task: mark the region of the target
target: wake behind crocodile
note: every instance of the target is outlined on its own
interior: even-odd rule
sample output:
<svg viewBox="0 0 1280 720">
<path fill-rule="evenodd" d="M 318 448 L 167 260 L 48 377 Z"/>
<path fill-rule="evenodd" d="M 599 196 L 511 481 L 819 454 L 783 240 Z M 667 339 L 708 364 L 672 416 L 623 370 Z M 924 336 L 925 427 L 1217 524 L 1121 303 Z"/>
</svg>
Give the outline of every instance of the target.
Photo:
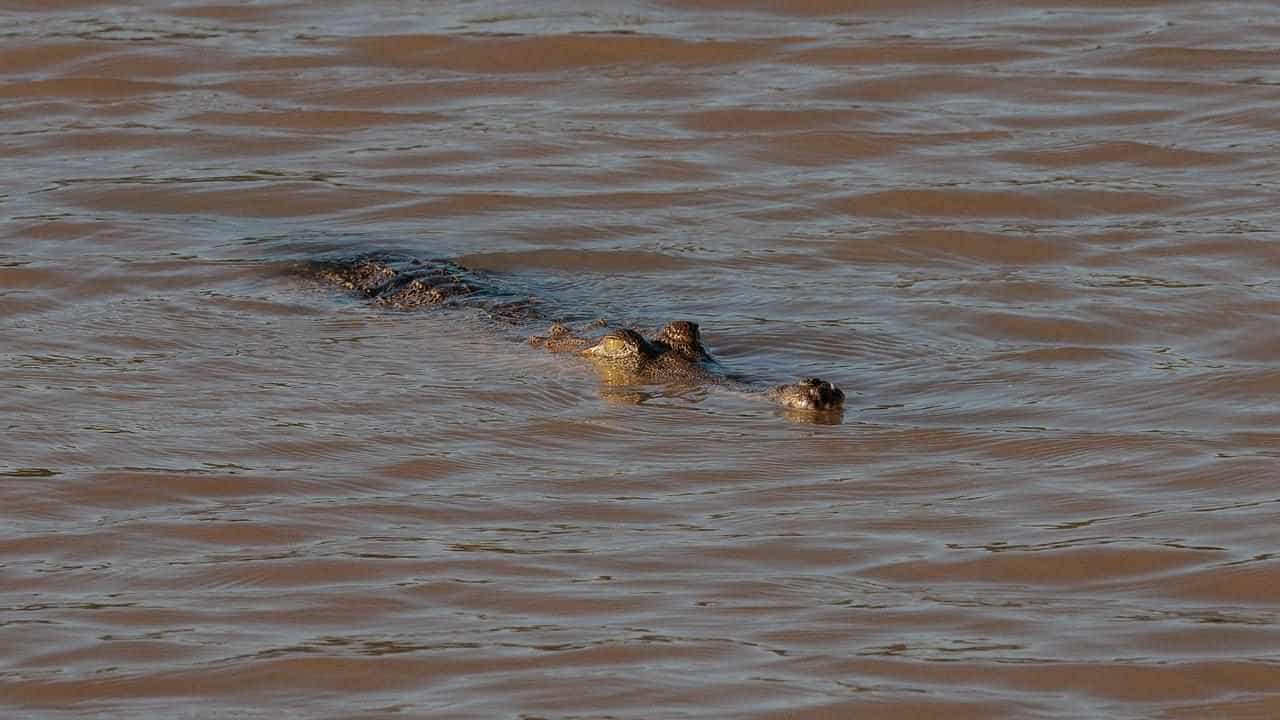
<svg viewBox="0 0 1280 720">
<path fill-rule="evenodd" d="M 529 288 L 507 273 L 490 273 L 444 259 L 426 260 L 400 253 L 373 252 L 356 255 L 305 261 L 297 267 L 299 273 L 345 290 L 373 304 L 400 311 L 450 307 L 479 309 L 498 323 L 521 328 L 546 327 L 544 332 L 529 330 L 525 336 L 530 344 L 551 352 L 584 358 L 595 368 L 606 387 L 612 390 L 640 385 L 713 386 L 765 398 L 787 410 L 790 419 L 823 423 L 839 422 L 846 396 L 835 384 L 817 377 L 775 386 L 733 373 L 704 346 L 700 325 L 688 320 L 673 320 L 649 337 L 632 325 L 604 319 L 583 320 L 582 311 L 567 312 L 552 301 L 528 293 Z"/>
</svg>

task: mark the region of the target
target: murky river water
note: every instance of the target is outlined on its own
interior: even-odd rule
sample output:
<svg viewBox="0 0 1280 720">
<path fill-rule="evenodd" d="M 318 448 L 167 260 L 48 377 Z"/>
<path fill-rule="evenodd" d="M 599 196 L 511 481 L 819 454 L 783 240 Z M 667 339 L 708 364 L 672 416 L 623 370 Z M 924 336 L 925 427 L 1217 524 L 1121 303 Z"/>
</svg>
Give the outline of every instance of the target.
<svg viewBox="0 0 1280 720">
<path fill-rule="evenodd" d="M 0 712 L 4 717 L 913 718 L 1280 718 L 1280 6 L 1267 2 L 663 2 L 477 2 L 0 3 Z M 374 249 L 462 259 L 573 312 L 653 326 L 673 318 L 695 319 L 727 368 L 770 382 L 820 374 L 849 393 L 842 425 L 799 423 L 749 393 L 648 388 L 644 403 L 623 402 L 575 357 L 546 355 L 474 309 L 387 312 L 286 273 L 301 258 Z"/>
</svg>

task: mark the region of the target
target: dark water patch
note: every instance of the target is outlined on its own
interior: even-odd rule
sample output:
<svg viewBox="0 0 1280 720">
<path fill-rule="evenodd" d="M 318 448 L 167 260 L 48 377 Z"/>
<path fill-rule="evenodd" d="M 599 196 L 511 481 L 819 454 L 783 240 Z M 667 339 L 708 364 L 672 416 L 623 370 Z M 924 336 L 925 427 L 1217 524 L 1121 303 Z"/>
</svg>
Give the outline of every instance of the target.
<svg viewBox="0 0 1280 720">
<path fill-rule="evenodd" d="M 996 64 L 1005 65 L 1021 61 L 1044 58 L 1045 54 L 1032 48 L 991 46 L 982 42 L 983 38 L 975 38 L 966 43 L 950 39 L 903 38 L 901 43 L 888 47 L 878 43 L 861 47 L 844 44 L 834 47 L 817 47 L 798 50 L 788 56 L 791 61 L 802 65 L 873 66 L 879 64 L 906 65 L 937 65 L 956 66 L 970 64 L 992 65 Z"/>
<path fill-rule="evenodd" d="M 890 190 L 856 195 L 831 201 L 830 206 L 833 211 L 855 216 L 961 218 L 1007 217 L 1034 220 L 1062 220 L 1092 218 L 1098 215 L 1155 215 L 1179 206 L 1182 199 L 1169 193 L 1122 191 L 1058 189 L 1049 197 L 1041 193 L 1012 191 L 915 189 L 911 190 Z"/>
<path fill-rule="evenodd" d="M 0 476 L 19 478 L 37 478 L 52 477 L 61 474 L 60 472 L 45 468 L 16 468 L 11 470 L 0 471 Z"/>
<path fill-rule="evenodd" d="M 69 97 L 81 99 L 100 100 L 174 93 L 183 88 L 174 84 L 151 81 L 130 80 L 105 77 L 68 77 L 55 79 L 23 81 L 0 84 L 0 98 L 11 99 L 24 99 L 56 97 L 60 98 Z"/>
<path fill-rule="evenodd" d="M 243 217 L 278 218 L 313 216 L 317 213 L 334 213 L 381 204 L 394 203 L 404 197 L 402 193 L 365 189 L 341 188 L 285 180 L 268 183 L 259 188 L 207 188 L 165 184 L 123 189 L 107 188 L 97 189 L 79 188 L 60 192 L 68 201 L 88 210 L 153 214 L 230 214 Z"/>
<path fill-rule="evenodd" d="M 225 127 L 229 126 L 311 133 L 319 130 L 328 133 L 347 131 L 361 131 L 373 126 L 386 125 L 420 124 L 438 122 L 443 119 L 440 115 L 431 113 L 375 112 L 356 110 L 309 110 L 296 109 L 288 111 L 266 111 L 233 113 L 213 111 L 186 117 L 184 121 L 200 126 Z"/>
<path fill-rule="evenodd" d="M 353 61 L 399 67 L 434 68 L 456 72 L 515 73 L 543 73 L 630 65 L 638 62 L 671 67 L 701 67 L 709 65 L 738 63 L 761 57 L 776 42 L 743 40 L 709 40 L 695 41 L 659 36 L 619 34 L 572 34 L 517 37 L 430 35 L 357 38 L 343 42 Z"/>
<path fill-rule="evenodd" d="M 834 260 L 863 264 L 870 262 L 890 262 L 916 267 L 955 262 L 981 266 L 998 265 L 1033 265 L 1062 262 L 1071 258 L 1078 248 L 1078 242 L 1063 236 L 1000 234 L 969 231 L 924 229 L 917 231 L 900 232 L 881 237 L 853 238 L 833 247 L 829 253 Z"/>
</svg>

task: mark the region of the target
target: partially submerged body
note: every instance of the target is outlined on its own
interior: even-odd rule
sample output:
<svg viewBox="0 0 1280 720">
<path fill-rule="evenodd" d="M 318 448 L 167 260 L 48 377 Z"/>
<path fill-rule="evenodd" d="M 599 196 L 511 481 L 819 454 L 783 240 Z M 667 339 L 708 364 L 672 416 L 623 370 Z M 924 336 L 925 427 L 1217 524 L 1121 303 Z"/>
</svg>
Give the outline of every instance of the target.
<svg viewBox="0 0 1280 720">
<path fill-rule="evenodd" d="M 790 411 L 831 415 L 842 411 L 845 394 L 830 382 L 814 378 L 763 389 L 730 376 L 704 347 L 697 323 L 681 320 L 670 323 L 650 339 L 629 328 L 612 329 L 602 335 L 592 332 L 609 326 L 603 321 L 594 321 L 578 332 L 556 322 L 545 335 L 530 336 L 530 344 L 558 353 L 575 353 L 589 360 L 609 385 L 658 384 L 677 385 L 718 384 L 758 393 Z M 465 305 L 482 309 L 494 317 L 512 324 L 545 319 L 535 299 L 511 290 L 487 275 L 446 260 L 425 261 L 402 255 L 379 253 L 344 259 L 308 262 L 305 269 L 310 275 L 345 288 L 377 304 L 397 309 L 410 309 L 439 305 Z"/>
<path fill-rule="evenodd" d="M 581 354 L 590 359 L 608 382 L 615 384 L 654 383 L 702 383 L 731 384 L 747 390 L 750 386 L 729 377 L 702 344 L 698 325 L 690 321 L 676 321 L 666 326 L 653 339 L 646 339 L 637 332 L 627 329 L 613 330 L 596 343 L 582 350 Z M 828 412 L 842 410 L 845 394 L 832 383 L 816 378 L 807 378 L 797 383 L 776 386 L 763 391 L 767 398 L 790 410 Z"/>
<path fill-rule="evenodd" d="M 513 323 L 541 319 L 541 314 L 534 298 L 505 286 L 494 278 L 448 260 L 428 260 L 392 253 L 372 253 L 349 258 L 312 261 L 304 264 L 303 272 L 324 282 L 340 286 L 376 304 L 399 310 L 411 310 L 429 306 L 465 304 L 486 310 L 493 316 Z"/>
<path fill-rule="evenodd" d="M 469 296 L 477 292 L 468 281 L 471 272 L 467 269 L 447 261 L 426 262 L 413 258 L 405 258 L 389 254 L 370 254 L 346 260 L 310 262 L 307 267 L 317 277 L 343 287 L 376 303 L 399 309 L 411 309 L 423 306 L 442 304 L 452 299 Z"/>
</svg>

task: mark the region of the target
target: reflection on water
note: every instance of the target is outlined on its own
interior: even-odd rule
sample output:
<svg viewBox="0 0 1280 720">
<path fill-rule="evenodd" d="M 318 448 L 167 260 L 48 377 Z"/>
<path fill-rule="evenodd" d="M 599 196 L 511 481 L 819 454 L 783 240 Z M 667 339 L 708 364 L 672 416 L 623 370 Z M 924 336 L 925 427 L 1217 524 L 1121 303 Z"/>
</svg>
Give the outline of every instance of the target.
<svg viewBox="0 0 1280 720">
<path fill-rule="evenodd" d="M 4 3 L 0 64 L 0 419 L 0 709 L 6 717 L 171 717 L 176 703 L 225 716 L 420 717 L 1270 717 L 1278 715 L 1275 520 L 1280 393 L 1274 139 L 1280 127 L 1280 13 L 1272 3 L 858 3 L 673 2 L 515 5 L 487 1 L 445 4 Z M 545 312 L 546 321 L 498 320 L 482 306 L 390 311 L 280 271 L 303 260 L 380 250 L 459 261 Z M 596 317 L 649 332 L 673 318 L 692 319 L 734 383 L 613 384 L 580 358 L 526 343 L 557 318 L 596 338 Z M 844 415 L 792 417 L 757 389 L 818 375 L 850 395 Z"/>
<path fill-rule="evenodd" d="M 811 410 L 784 408 L 779 412 L 783 417 L 792 422 L 825 425 L 841 425 L 844 418 L 844 409 Z"/>
</svg>

